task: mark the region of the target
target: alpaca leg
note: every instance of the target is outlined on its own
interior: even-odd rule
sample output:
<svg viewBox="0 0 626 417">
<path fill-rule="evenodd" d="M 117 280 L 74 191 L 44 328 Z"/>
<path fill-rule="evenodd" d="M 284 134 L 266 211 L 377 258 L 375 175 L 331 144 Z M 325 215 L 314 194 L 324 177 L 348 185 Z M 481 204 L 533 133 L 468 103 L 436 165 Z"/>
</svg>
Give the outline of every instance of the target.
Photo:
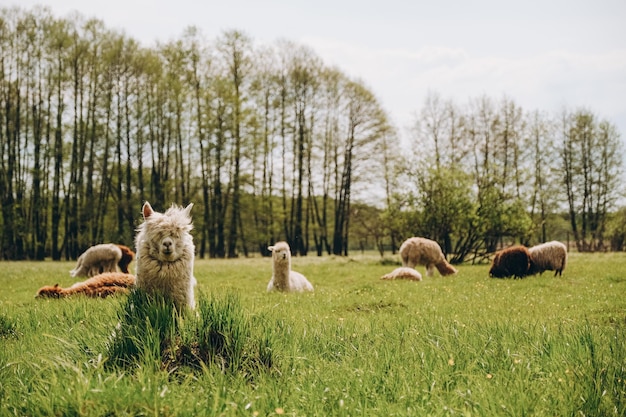
<svg viewBox="0 0 626 417">
<path fill-rule="evenodd" d="M 83 263 L 84 257 L 82 254 L 77 260 L 77 264 L 75 268 L 74 269 L 70 271 L 70 276 L 73 277 L 84 276 L 86 271 L 84 270 Z"/>
<path fill-rule="evenodd" d="M 429 277 L 435 276 L 434 275 L 434 269 L 435 269 L 434 265 L 430 264 L 426 266 L 427 271 L 426 275 Z"/>
</svg>

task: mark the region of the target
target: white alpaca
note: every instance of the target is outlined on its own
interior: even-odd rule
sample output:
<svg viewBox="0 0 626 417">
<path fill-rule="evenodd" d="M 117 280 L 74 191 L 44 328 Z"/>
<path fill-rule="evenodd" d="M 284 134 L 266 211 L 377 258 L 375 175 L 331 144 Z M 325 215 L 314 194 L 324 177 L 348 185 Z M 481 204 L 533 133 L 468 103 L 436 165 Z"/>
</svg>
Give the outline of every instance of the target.
<svg viewBox="0 0 626 417">
<path fill-rule="evenodd" d="M 422 281 L 422 277 L 420 273 L 414 269 L 409 267 L 399 267 L 394 270 L 390 273 L 383 275 L 380 279 L 386 280 L 403 279 L 417 281 Z"/>
<path fill-rule="evenodd" d="M 403 242 L 400 248 L 400 255 L 402 259 L 403 267 L 415 268 L 416 265 L 422 265 L 426 266 L 426 276 L 431 277 L 434 275 L 434 267 L 438 270 L 442 276 L 454 274 L 458 271 L 453 266 L 448 263 L 438 243 L 432 240 L 420 237 L 412 237 Z"/>
<path fill-rule="evenodd" d="M 128 266 L 133 260 L 135 255 L 133 251 L 126 246 L 117 244 L 110 243 L 108 244 L 101 244 L 95 245 L 89 248 L 78 257 L 76 267 L 69 272 L 72 277 L 91 277 L 108 272 L 117 272 L 117 266 L 124 273 L 129 273 Z"/>
<path fill-rule="evenodd" d="M 555 272 L 554 276 L 561 275 L 567 264 L 567 249 L 566 245 L 558 241 L 551 241 L 534 246 L 529 249 L 531 264 L 529 272 L 531 274 L 542 273 L 547 270 L 554 270 Z"/>
<path fill-rule="evenodd" d="M 193 275 L 194 253 L 195 249 L 190 232 L 193 228 L 190 213 L 193 203 L 184 208 L 173 205 L 164 213 L 155 212 L 147 201 L 143 206 L 142 210 L 144 221 L 138 228 L 138 232 L 136 236 L 136 275 L 137 287 L 149 294 L 157 293 L 172 301 L 180 312 L 185 306 L 195 308 L 194 288 L 197 282 Z"/>
<path fill-rule="evenodd" d="M 286 242 L 282 241 L 277 243 L 273 246 L 269 246 L 268 250 L 272 251 L 273 265 L 273 273 L 270 281 L 267 287 L 267 291 L 296 292 L 311 291 L 315 290 L 312 285 L 305 276 L 300 273 L 291 270 L 291 254 L 289 245 Z"/>
</svg>

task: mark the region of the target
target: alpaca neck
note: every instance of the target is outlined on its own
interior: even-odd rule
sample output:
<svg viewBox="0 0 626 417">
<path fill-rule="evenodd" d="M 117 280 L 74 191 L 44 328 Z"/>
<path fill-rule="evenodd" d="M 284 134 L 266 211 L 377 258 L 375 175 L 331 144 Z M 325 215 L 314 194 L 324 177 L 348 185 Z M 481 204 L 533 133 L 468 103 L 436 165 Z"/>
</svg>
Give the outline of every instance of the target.
<svg viewBox="0 0 626 417">
<path fill-rule="evenodd" d="M 291 267 L 290 261 L 275 261 L 273 270 L 274 278 L 274 284 L 276 288 L 281 289 L 289 289 L 289 278 Z"/>
<path fill-rule="evenodd" d="M 446 260 L 442 260 L 442 261 L 436 264 L 435 265 L 435 266 L 441 275 L 449 275 L 454 274 L 455 270 Z"/>
</svg>

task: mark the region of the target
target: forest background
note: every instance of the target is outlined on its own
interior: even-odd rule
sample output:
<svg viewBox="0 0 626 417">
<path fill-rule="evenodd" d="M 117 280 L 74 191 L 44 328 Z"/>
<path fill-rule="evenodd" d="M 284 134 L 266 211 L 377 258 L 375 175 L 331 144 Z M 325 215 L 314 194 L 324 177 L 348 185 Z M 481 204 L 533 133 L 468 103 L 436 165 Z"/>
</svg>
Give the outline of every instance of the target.
<svg viewBox="0 0 626 417">
<path fill-rule="evenodd" d="M 615 125 L 587 108 L 563 109 L 558 114 L 523 109 L 509 97 L 479 96 L 460 104 L 431 91 L 416 114 L 410 138 L 402 140 L 381 103 L 364 82 L 327 65 L 309 48 L 285 40 L 258 47 L 245 33 L 232 29 L 209 41 L 196 27 L 189 27 L 179 38 L 147 48 L 96 19 L 54 17 L 48 8 L 0 8 L 0 178 L 0 259 L 74 259 L 92 244 L 111 241 L 132 245 L 142 203 L 149 200 L 157 210 L 193 202 L 194 236 L 199 257 L 231 257 L 267 254 L 266 247 L 278 240 L 287 240 L 296 255 L 347 254 L 355 250 L 395 251 L 403 239 L 418 234 L 438 241 L 453 262 L 478 261 L 501 246 L 514 242 L 529 244 L 555 239 L 566 241 L 578 251 L 623 250 L 626 233 L 626 210 L 623 205 L 622 141 Z"/>
</svg>

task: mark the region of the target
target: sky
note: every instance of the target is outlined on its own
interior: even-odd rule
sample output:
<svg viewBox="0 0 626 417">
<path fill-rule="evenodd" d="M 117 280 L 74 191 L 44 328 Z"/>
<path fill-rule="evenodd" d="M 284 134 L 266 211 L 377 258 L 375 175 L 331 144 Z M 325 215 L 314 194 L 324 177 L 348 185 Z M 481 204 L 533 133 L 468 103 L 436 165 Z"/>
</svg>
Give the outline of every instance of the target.
<svg viewBox="0 0 626 417">
<path fill-rule="evenodd" d="M 430 91 L 461 105 L 484 95 L 498 100 L 506 96 L 527 111 L 539 110 L 557 114 L 564 109 L 574 110 L 584 108 L 617 126 L 622 138 L 626 142 L 626 0 L 384 0 L 217 0 L 0 0 L 0 6 L 30 8 L 36 5 L 47 5 L 57 17 L 67 17 L 73 12 L 102 20 L 108 28 L 124 32 L 147 47 L 181 37 L 185 27 L 196 26 L 207 39 L 214 39 L 225 31 L 234 29 L 244 32 L 257 43 L 270 43 L 282 39 L 311 47 L 327 66 L 335 66 L 349 76 L 360 79 L 377 97 L 402 135 L 406 134 Z"/>
</svg>

